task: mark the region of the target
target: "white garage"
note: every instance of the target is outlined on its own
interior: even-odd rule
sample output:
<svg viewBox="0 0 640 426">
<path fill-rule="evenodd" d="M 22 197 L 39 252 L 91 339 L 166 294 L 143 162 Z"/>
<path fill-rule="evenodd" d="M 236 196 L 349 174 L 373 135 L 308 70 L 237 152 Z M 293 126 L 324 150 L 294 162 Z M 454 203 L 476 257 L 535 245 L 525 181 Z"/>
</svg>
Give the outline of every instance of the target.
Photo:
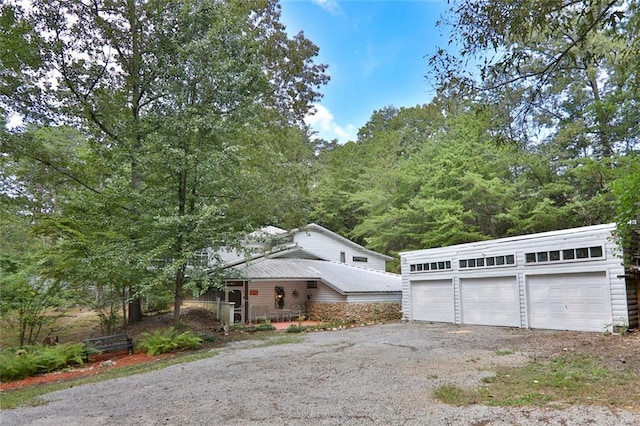
<svg viewBox="0 0 640 426">
<path fill-rule="evenodd" d="M 452 282 L 451 280 L 434 280 L 432 281 L 418 281 L 411 284 L 413 319 L 421 321 L 454 322 L 454 296 Z"/>
<path fill-rule="evenodd" d="M 401 253 L 402 283 L 402 306 L 404 319 L 451 322 L 457 324 L 472 324 L 599 332 L 638 327 L 638 279 L 629 278 L 621 261 L 622 251 L 613 237 L 616 224 L 606 224 L 441 247 Z"/>
<path fill-rule="evenodd" d="M 610 325 L 612 320 L 611 305 L 611 298 L 607 278 L 605 272 L 594 272 L 592 273 L 582 273 L 547 275 L 536 275 L 527 277 L 527 286 L 529 309 L 529 326 L 533 328 L 554 329 L 576 329 L 588 331 L 605 331 Z"/>
<path fill-rule="evenodd" d="M 460 278 L 461 322 L 465 324 L 473 324 L 520 327 L 520 313 L 519 294 L 516 277 L 507 277 L 467 278 Z"/>
</svg>

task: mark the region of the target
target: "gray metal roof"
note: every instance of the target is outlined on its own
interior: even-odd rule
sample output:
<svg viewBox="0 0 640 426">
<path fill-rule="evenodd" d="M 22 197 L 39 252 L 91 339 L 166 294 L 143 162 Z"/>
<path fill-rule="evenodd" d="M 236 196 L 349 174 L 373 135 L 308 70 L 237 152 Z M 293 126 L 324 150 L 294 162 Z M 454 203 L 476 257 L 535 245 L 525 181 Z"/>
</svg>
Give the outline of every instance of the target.
<svg viewBox="0 0 640 426">
<path fill-rule="evenodd" d="M 234 266 L 233 269 L 237 271 L 248 280 L 269 279 L 281 279 L 314 280 L 321 281 L 342 293 L 393 292 L 401 292 L 401 276 L 396 274 L 348 265 L 343 263 L 306 259 L 267 258 L 256 260 L 250 263 Z"/>
</svg>

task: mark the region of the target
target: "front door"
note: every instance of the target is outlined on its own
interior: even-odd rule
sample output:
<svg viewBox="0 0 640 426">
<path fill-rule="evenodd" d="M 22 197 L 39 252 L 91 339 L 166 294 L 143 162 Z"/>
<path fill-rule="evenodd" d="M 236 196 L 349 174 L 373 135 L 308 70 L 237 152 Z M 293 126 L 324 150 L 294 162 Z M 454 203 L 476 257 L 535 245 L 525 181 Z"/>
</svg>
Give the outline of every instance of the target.
<svg viewBox="0 0 640 426">
<path fill-rule="evenodd" d="M 244 298 L 244 289 L 242 285 L 240 286 L 229 286 L 228 298 L 228 302 L 234 302 L 234 323 L 244 323 L 244 308 L 243 304 Z"/>
</svg>

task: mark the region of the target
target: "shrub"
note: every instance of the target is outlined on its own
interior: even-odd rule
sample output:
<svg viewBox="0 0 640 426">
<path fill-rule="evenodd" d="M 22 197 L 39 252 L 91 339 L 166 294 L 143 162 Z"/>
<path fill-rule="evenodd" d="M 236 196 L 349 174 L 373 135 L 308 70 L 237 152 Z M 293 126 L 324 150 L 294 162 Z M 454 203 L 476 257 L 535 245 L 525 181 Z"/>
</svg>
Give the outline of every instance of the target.
<svg viewBox="0 0 640 426">
<path fill-rule="evenodd" d="M 148 333 L 143 333 L 143 337 L 138 346 L 151 355 L 156 355 L 183 349 L 196 349 L 202 346 L 203 339 L 189 331 L 180 333 L 173 327 L 163 330 L 158 330 L 152 334 Z"/>
<path fill-rule="evenodd" d="M 307 327 L 303 326 L 300 326 L 293 324 L 289 326 L 286 331 L 288 333 L 298 333 L 305 332 L 307 331 Z"/>
<path fill-rule="evenodd" d="M 244 330 L 248 332 L 250 332 L 249 333 L 261 331 L 272 331 L 276 328 L 269 323 L 264 323 L 257 326 L 249 327 Z"/>
<path fill-rule="evenodd" d="M 83 364 L 84 346 L 82 343 L 51 346 L 28 346 L 21 349 L 9 349 L 5 350 L 0 353 L 0 381 L 11 381 L 18 380 L 44 373 L 58 370 L 71 365 L 79 365 Z"/>
</svg>

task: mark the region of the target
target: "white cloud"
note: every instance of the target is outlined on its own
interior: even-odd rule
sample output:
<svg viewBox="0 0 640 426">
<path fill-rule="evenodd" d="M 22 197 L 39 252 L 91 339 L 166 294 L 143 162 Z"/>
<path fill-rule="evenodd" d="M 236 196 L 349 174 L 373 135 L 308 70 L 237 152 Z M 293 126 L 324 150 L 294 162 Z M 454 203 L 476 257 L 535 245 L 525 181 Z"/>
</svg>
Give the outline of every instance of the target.
<svg viewBox="0 0 640 426">
<path fill-rule="evenodd" d="M 337 1 L 335 0 L 312 0 L 314 3 L 331 14 L 335 16 L 342 16 L 343 13 Z"/>
<path fill-rule="evenodd" d="M 325 107 L 319 104 L 314 105 L 316 112 L 312 115 L 306 115 L 305 120 L 306 124 L 310 126 L 312 130 L 316 132 L 316 137 L 328 140 L 336 139 L 341 143 L 345 143 L 349 141 L 355 141 L 357 136 L 357 129 L 355 125 L 351 124 L 344 126 L 339 125 L 335 120 L 331 112 Z"/>
</svg>

